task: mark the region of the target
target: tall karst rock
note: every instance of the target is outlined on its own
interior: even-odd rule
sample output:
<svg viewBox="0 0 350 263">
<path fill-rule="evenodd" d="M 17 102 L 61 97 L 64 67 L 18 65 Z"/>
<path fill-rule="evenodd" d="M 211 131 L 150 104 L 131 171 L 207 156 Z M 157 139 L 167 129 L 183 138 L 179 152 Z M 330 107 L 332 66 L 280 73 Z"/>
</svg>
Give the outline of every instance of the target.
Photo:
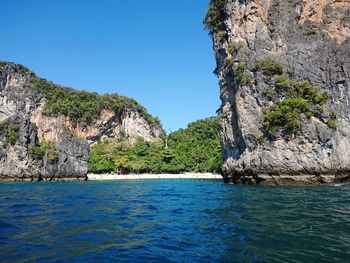
<svg viewBox="0 0 350 263">
<path fill-rule="evenodd" d="M 311 184 L 350 181 L 350 1 L 346 0 L 212 0 L 205 21 L 206 26 L 212 35 L 217 67 L 216 71 L 220 83 L 222 106 L 222 138 L 224 161 L 224 177 L 227 182 L 260 184 Z"/>
<path fill-rule="evenodd" d="M 148 141 L 158 138 L 163 132 L 158 120 L 147 113 L 146 109 L 132 99 L 114 94 L 100 95 L 83 91 L 78 91 L 68 88 L 61 87 L 38 77 L 31 71 L 19 64 L 0 62 L 0 180 L 55 180 L 65 178 L 86 178 L 90 145 L 104 138 L 112 138 L 128 140 L 131 144 L 140 137 Z"/>
</svg>

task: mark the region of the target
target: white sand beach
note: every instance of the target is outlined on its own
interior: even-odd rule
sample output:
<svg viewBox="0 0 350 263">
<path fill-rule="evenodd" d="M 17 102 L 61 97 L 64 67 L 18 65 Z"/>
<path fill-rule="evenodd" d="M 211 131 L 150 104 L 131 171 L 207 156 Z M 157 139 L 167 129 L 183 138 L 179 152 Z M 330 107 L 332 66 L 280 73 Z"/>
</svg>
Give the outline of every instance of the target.
<svg viewBox="0 0 350 263">
<path fill-rule="evenodd" d="M 220 174 L 206 173 L 195 173 L 173 174 L 126 174 L 122 175 L 118 174 L 91 174 L 91 173 L 86 176 L 88 176 L 88 180 L 133 180 L 154 179 L 213 179 L 222 180 L 222 176 Z"/>
</svg>

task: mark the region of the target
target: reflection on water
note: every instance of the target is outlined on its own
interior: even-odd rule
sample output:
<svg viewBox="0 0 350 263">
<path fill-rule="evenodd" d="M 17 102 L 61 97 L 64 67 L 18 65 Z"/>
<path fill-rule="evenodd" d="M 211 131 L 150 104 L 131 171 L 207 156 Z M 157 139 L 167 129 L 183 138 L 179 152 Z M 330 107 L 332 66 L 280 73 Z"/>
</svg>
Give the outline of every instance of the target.
<svg viewBox="0 0 350 263">
<path fill-rule="evenodd" d="M 89 261 L 168 262 L 341 262 L 350 262 L 350 188 L 345 186 L 341 187 L 252 187 L 225 185 L 218 181 L 164 180 L 144 181 L 64 183 L 0 183 L 0 259 L 4 261 L 41 261 L 82 262 Z"/>
</svg>

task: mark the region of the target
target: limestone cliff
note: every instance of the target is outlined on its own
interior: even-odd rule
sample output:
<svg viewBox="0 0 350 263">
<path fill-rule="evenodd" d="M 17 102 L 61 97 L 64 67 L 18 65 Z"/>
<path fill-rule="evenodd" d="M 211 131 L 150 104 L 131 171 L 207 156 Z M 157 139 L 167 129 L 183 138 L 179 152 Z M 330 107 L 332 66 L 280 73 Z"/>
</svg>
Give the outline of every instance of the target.
<svg viewBox="0 0 350 263">
<path fill-rule="evenodd" d="M 7 180 L 55 180 L 63 178 L 86 178 L 90 145 L 104 138 L 122 138 L 132 143 L 139 137 L 148 141 L 159 137 L 163 132 L 158 120 L 149 115 L 145 109 L 132 99 L 115 94 L 100 95 L 61 87 L 38 77 L 32 72 L 21 65 L 4 62 L 0 62 L 0 179 Z"/>
<path fill-rule="evenodd" d="M 217 67 L 216 71 L 220 83 L 222 106 L 222 140 L 224 160 L 224 177 L 227 182 L 273 184 L 312 184 L 350 181 L 350 89 L 350 2 L 346 0 L 212 0 L 204 23 L 212 35 Z"/>
</svg>

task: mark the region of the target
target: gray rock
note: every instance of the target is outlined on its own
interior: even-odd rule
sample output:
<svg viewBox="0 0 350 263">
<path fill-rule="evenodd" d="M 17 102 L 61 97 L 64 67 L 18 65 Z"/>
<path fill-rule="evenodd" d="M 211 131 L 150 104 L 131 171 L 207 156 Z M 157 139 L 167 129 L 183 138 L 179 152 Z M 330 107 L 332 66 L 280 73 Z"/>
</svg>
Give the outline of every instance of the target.
<svg viewBox="0 0 350 263">
<path fill-rule="evenodd" d="M 217 64 L 217 71 L 220 85 L 222 106 L 222 140 L 225 178 L 226 182 L 247 183 L 294 184 L 299 180 L 304 184 L 308 182 L 326 183 L 349 180 L 350 160 L 350 94 L 349 90 L 350 80 L 350 24 L 349 19 L 350 1 L 322 0 L 316 1 L 284 0 L 264 1 L 256 0 L 246 1 L 228 0 L 225 21 L 228 39 L 221 42 L 214 31 L 213 43 Z M 267 59 L 271 59 L 283 65 L 285 74 L 292 80 L 306 80 L 329 94 L 330 98 L 325 106 L 323 115 L 303 121 L 302 130 L 294 136 L 286 136 L 280 132 L 274 140 L 261 140 L 263 109 L 271 105 L 271 101 L 264 95 L 264 91 L 271 83 L 271 78 L 254 70 L 256 61 Z M 231 55 L 224 51 L 233 42 L 244 44 L 233 59 L 236 63 L 244 61 L 246 65 L 244 73 L 253 77 L 253 83 L 249 85 L 240 85 L 231 63 L 227 62 Z M 334 130 L 326 125 L 329 115 L 333 109 L 337 114 L 338 129 Z M 275 95 L 274 100 L 282 99 Z M 325 180 L 322 176 L 328 176 Z"/>
<path fill-rule="evenodd" d="M 119 138 L 124 135 L 131 143 L 139 137 L 149 140 L 156 139 L 162 132 L 162 128 L 158 125 L 150 125 L 140 114 L 136 109 L 129 108 L 117 113 L 107 109 L 102 111 L 99 118 L 92 124 L 78 122 L 62 115 L 54 116 L 46 116 L 43 110 L 46 101 L 44 96 L 34 88 L 32 80 L 35 74 L 20 65 L 6 62 L 0 62 L 0 180 L 34 180 L 32 181 L 73 179 L 85 180 L 87 174 L 90 145 L 104 138 Z M 55 158 L 51 157 L 53 150 L 47 149 L 43 155 L 34 153 L 42 141 L 49 141 L 54 143 L 56 149 Z M 15 130 L 13 134 L 13 140 L 9 143 L 9 129 Z"/>
</svg>

